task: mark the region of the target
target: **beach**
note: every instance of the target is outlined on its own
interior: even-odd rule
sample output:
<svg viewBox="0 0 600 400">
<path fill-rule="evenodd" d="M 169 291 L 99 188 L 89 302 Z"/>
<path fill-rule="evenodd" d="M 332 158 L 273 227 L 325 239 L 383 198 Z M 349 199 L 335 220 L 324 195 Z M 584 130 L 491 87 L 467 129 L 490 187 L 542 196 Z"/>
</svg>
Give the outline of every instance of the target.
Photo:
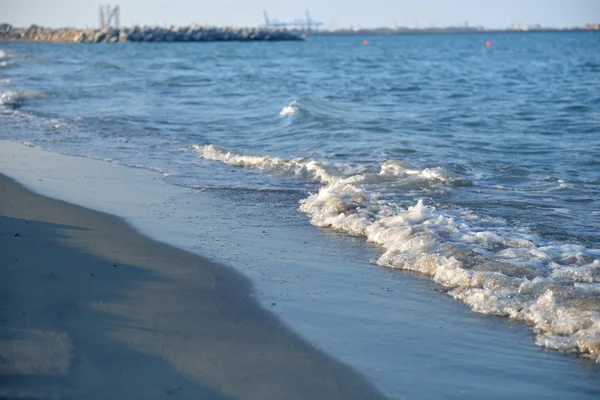
<svg viewBox="0 0 600 400">
<path fill-rule="evenodd" d="M 2 358 L 0 397 L 8 398 L 164 398 L 174 394 L 179 398 L 256 398 L 379 398 L 377 391 L 350 369 L 320 352 L 288 330 L 270 313 L 259 308 L 253 299 L 250 282 L 227 267 L 143 237 L 118 218 L 34 194 L 4 176 L 0 178 L 2 306 L 2 332 L 0 354 Z"/>
<path fill-rule="evenodd" d="M 497 318 L 474 315 L 425 278 L 381 269 L 363 270 L 378 249 L 360 253 L 360 243 L 327 234 L 311 239 L 306 231 L 290 230 L 290 221 L 268 226 L 251 219 L 240 223 L 241 216 L 226 199 L 165 185 L 154 172 L 81 157 L 65 156 L 16 143 L 0 141 L 0 171 L 12 178 L 2 178 L 2 251 L 6 265 L 3 292 L 9 294 L 5 331 L 10 333 L 1 347 L 15 366 L 3 371 L 2 385 L 9 397 L 35 389 L 58 398 L 86 396 L 90 387 L 106 385 L 103 390 L 115 390 L 115 397 L 135 395 L 162 396 L 178 392 L 177 396 L 228 396 L 232 398 L 305 398 L 301 366 L 308 368 L 308 385 L 314 386 L 312 373 L 319 373 L 314 398 L 347 398 L 347 382 L 333 371 L 334 365 L 352 376 L 349 388 L 368 399 L 380 395 L 363 380 L 375 385 L 388 398 L 434 399 L 443 396 L 458 399 L 528 397 L 541 393 L 547 398 L 595 398 L 600 391 L 597 378 L 600 371 L 593 361 L 543 351 L 534 345 L 526 327 Z M 122 368 L 111 369 L 127 361 L 134 364 L 126 371 L 135 374 L 137 362 L 145 364 L 151 360 L 158 370 L 135 380 L 121 380 Z M 331 369 L 331 379 L 314 364 L 320 359 Z M 13 180 L 59 201 L 29 192 Z M 192 254 L 153 240 L 159 240 L 197 253 Z M 290 370 L 289 387 L 285 388 L 283 372 Z M 348 253 L 342 264 L 336 260 L 340 251 Z M 109 360 L 102 358 L 110 349 L 118 349 Z M 100 212 L 65 203 L 67 199 Z M 31 243 L 36 236 L 48 246 Z M 351 372 L 348 365 L 359 371 L 362 377 Z M 32 300 L 30 292 L 44 295 Z M 31 266 L 22 277 L 23 265 Z M 154 239 L 143 237 L 130 226 Z M 195 254 L 208 254 L 210 261 Z M 290 234 L 306 239 L 298 242 Z M 141 385 L 153 382 L 161 387 Z"/>
<path fill-rule="evenodd" d="M 308 37 L 305 41 L 269 43 L 170 43 L 74 44 L 4 43 L 0 49 L 0 173 L 40 196 L 72 205 L 59 214 L 54 207 L 31 207 L 19 200 L 22 212 L 39 213 L 51 224 L 85 229 L 58 228 L 59 243 L 94 258 L 84 265 L 110 265 L 108 276 L 100 266 L 79 276 L 74 289 L 85 287 L 84 300 L 101 311 L 88 314 L 80 303 L 76 313 L 96 323 L 92 342 L 125 349 L 109 363 L 118 365 L 121 354 L 141 354 L 156 360 L 167 378 L 155 379 L 161 394 L 182 396 L 189 384 L 234 398 L 261 398 L 259 380 L 274 398 L 282 398 L 283 382 L 302 383 L 312 373 L 323 377 L 314 398 L 346 397 L 346 382 L 355 382 L 367 398 L 380 395 L 392 399 L 530 399 L 596 399 L 600 395 L 599 206 L 598 143 L 598 65 L 596 32 L 371 36 L 366 45 L 350 36 Z M 244 348 L 245 342 L 228 327 L 249 328 L 248 341 L 273 351 L 262 367 L 232 354 L 198 322 L 209 314 L 229 345 Z M 66 261 L 29 291 L 27 281 L 9 286 L 16 297 L 63 280 Z M 172 333 L 183 347 L 164 347 L 164 334 L 154 342 L 136 335 L 153 330 Z M 39 328 L 73 347 L 68 335 L 78 326 Z M 8 248 L 34 233 L 11 228 L 4 234 Z M 53 365 L 59 370 L 74 370 L 82 364 L 58 353 Z M 44 267 L 45 252 L 25 252 L 41 261 L 31 263 L 32 272 Z M 299 369 L 306 358 L 323 360 L 320 368 Z M 243 364 L 262 379 L 239 378 Z M 128 231 L 101 225 L 110 220 L 129 226 Z M 155 260 L 190 260 L 168 268 Z M 212 293 L 206 286 L 211 274 L 219 284 Z M 306 389 L 293 387 L 290 392 L 301 398 Z M 92 211 L 75 219 L 78 206 Z M 298 378 L 279 378 L 290 369 Z M 169 381 L 180 374 L 184 383 Z M 215 353 L 199 352 L 206 345 Z"/>
</svg>

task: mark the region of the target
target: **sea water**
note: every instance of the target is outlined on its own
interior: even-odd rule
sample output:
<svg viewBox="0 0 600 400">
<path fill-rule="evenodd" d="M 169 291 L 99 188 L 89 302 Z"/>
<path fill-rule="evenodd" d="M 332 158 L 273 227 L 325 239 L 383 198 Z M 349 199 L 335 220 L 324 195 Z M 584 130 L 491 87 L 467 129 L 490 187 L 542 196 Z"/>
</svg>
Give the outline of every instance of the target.
<svg viewBox="0 0 600 400">
<path fill-rule="evenodd" d="M 315 301 L 315 293 L 327 286 L 330 312 L 317 319 L 303 302 L 277 305 L 283 318 L 324 347 L 319 329 L 332 333 L 337 325 L 370 336 L 366 324 L 396 332 L 403 317 L 374 311 L 390 309 L 390 295 L 371 292 L 374 287 L 385 293 L 403 285 L 431 285 L 431 308 L 456 299 L 474 312 L 524 322 L 538 346 L 600 361 L 600 36 L 595 32 L 396 36 L 371 37 L 366 47 L 359 37 L 311 37 L 300 43 L 118 44 L 79 45 L 2 44 L 0 56 L 0 137 L 61 153 L 84 156 L 156 172 L 163 182 L 196 191 L 212 205 L 216 217 L 187 222 L 199 235 L 192 240 L 182 233 L 181 241 L 220 260 L 238 265 L 275 299 L 304 296 Z M 347 345 L 337 355 L 366 371 L 387 354 L 407 350 L 386 338 L 369 346 Z M 351 285 L 368 313 L 341 312 L 356 299 L 348 298 Z M 381 362 L 392 374 L 381 373 L 382 388 L 393 388 L 394 361 Z M 504 351 L 514 352 L 520 344 L 505 340 Z M 410 296 L 392 296 L 393 301 L 411 303 Z M 512 357 L 502 369 L 512 369 L 518 361 Z M 311 283 L 309 279 L 328 279 L 327 285 Z M 428 308 L 419 296 L 419 312 Z M 357 340 L 349 333 L 345 342 Z M 418 272 L 417 278 L 402 271 Z"/>
</svg>

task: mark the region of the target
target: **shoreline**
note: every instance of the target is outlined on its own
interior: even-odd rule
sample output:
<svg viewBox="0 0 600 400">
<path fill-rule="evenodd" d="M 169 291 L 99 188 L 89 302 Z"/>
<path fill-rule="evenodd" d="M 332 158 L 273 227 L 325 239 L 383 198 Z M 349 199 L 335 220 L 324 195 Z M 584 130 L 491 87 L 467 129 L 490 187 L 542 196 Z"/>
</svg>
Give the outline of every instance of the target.
<svg viewBox="0 0 600 400">
<path fill-rule="evenodd" d="M 166 27 L 141 25 L 137 26 L 116 28 L 108 27 L 100 29 L 60 28 L 49 28 L 33 25 L 27 28 L 19 28 L 6 24 L 0 24 L 0 43 L 112 43 L 135 42 L 217 42 L 228 41 L 245 42 L 268 41 L 304 41 L 306 37 L 341 36 L 359 36 L 363 35 L 378 36 L 420 35 L 467 34 L 541 33 L 595 32 L 599 30 L 597 26 L 589 28 L 584 27 L 564 28 L 538 28 L 521 30 L 511 29 L 486 29 L 479 27 L 417 28 L 369 28 L 357 30 L 343 29 L 331 31 L 319 30 L 310 31 L 304 30 L 289 30 L 285 28 L 251 27 L 216 27 L 195 25 L 185 26 L 170 26 Z"/>
<path fill-rule="evenodd" d="M 390 398 L 462 398 L 469 399 L 543 396 L 549 399 L 560 399 L 570 392 L 570 398 L 593 399 L 600 393 L 598 365 L 591 360 L 542 349 L 534 344 L 528 327 L 514 321 L 474 313 L 464 305 L 451 299 L 432 281 L 417 274 L 378 267 L 369 262 L 380 251 L 364 242 L 311 226 L 302 215 L 289 216 L 283 209 L 264 221 L 260 198 L 244 198 L 241 209 L 237 194 L 232 198 L 222 192 L 198 191 L 170 185 L 157 172 L 75 155 L 62 154 L 12 141 L 0 141 L 0 171 L 35 192 L 119 217 L 143 235 L 231 268 L 253 284 L 256 301 L 314 348 L 352 367 Z"/>
<path fill-rule="evenodd" d="M 0 24 L 0 42 L 16 43 L 23 42 L 64 43 L 108 43 L 131 42 L 207 42 L 230 41 L 300 41 L 304 38 L 297 33 L 283 29 L 255 28 L 209 27 L 194 25 L 181 27 L 135 26 L 131 27 L 94 29 L 62 28 L 46 28 L 33 25 L 28 28 L 15 28 L 6 24 Z"/>
<path fill-rule="evenodd" d="M 597 32 L 598 29 L 575 28 L 559 29 L 548 28 L 525 30 L 503 29 L 463 29 L 427 28 L 421 29 L 416 28 L 412 29 L 402 29 L 398 30 L 388 29 L 367 29 L 355 31 L 353 30 L 325 31 L 317 31 L 313 32 L 308 36 L 358 36 L 363 35 L 382 36 L 427 35 L 463 35 L 490 34 L 494 35 L 499 34 L 509 34 L 562 33 L 585 32 Z"/>
<path fill-rule="evenodd" d="M 583 84 L 593 78 L 596 64 L 591 52 L 596 33 L 563 34 L 461 35 L 369 38 L 369 48 L 355 37 L 308 38 L 304 43 L 173 45 L 147 43 L 114 45 L 6 44 L 0 51 L 2 77 L 0 171 L 38 194 L 118 217 L 143 235 L 231 268 L 251 282 L 255 301 L 311 346 L 351 367 L 392 399 L 489 398 L 600 399 L 600 362 L 578 355 L 583 351 L 596 355 L 600 304 L 597 293 L 600 233 L 600 189 L 592 155 L 585 150 L 596 143 L 592 136 L 593 86 Z M 578 154 L 557 164 L 552 161 L 563 154 Z M 402 83 L 388 79 L 394 74 L 407 77 Z M 548 142 L 569 133 L 573 140 Z M 564 79 L 566 69 L 581 80 Z"/>
<path fill-rule="evenodd" d="M 232 269 L 143 236 L 117 217 L 35 194 L 4 175 L 0 175 L 0 195 L 2 274 L 2 326 L 0 379 L 3 384 L 2 397 L 95 397 L 90 390 L 117 398 L 136 396 L 159 398 L 175 393 L 184 398 L 342 398 L 380 398 L 380 394 L 355 371 L 314 348 L 289 330 L 271 313 L 261 308 L 253 298 L 251 283 Z"/>
</svg>

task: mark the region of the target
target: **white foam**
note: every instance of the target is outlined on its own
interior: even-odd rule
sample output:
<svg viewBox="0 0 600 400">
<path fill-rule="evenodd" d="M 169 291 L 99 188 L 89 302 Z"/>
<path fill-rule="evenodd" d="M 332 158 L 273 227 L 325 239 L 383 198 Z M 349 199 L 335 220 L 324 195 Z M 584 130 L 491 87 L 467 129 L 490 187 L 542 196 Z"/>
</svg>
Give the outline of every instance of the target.
<svg viewBox="0 0 600 400">
<path fill-rule="evenodd" d="M 593 250 L 544 244 L 540 239 L 531 239 L 517 231 L 502 229 L 481 231 L 425 205 L 421 200 L 414 206 L 391 212 L 389 208 L 379 208 L 375 202 L 353 210 L 351 198 L 359 194 L 366 199 L 368 195 L 352 185 L 341 186 L 337 184 L 327 186 L 301 201 L 300 210 L 308 215 L 314 226 L 328 227 L 354 235 L 364 236 L 370 241 L 381 245 L 385 251 L 376 263 L 386 267 L 416 271 L 430 276 L 454 297 L 466 303 L 476 312 L 505 316 L 526 321 L 533 324 L 538 344 L 564 351 L 578 351 L 600 361 L 600 284 L 600 261 L 590 259 L 595 256 Z M 575 290 L 576 285 L 596 283 L 585 292 Z M 582 311 L 581 304 L 587 304 L 592 310 Z"/>
<path fill-rule="evenodd" d="M 39 91 L 6 91 L 4 92 L 0 92 L 0 106 L 6 105 L 10 105 L 17 106 L 24 102 L 27 99 L 31 99 L 43 97 L 43 93 Z"/>
<path fill-rule="evenodd" d="M 440 167 L 426 168 L 422 170 L 414 169 L 414 167 L 408 163 L 401 161 L 391 160 L 385 162 L 381 167 L 380 175 L 385 176 L 391 176 L 408 177 L 412 176 L 427 180 L 437 180 L 443 182 L 454 180 L 454 176 L 446 170 Z"/>
<path fill-rule="evenodd" d="M 8 91 L 6 92 L 0 92 L 0 105 L 6 105 L 13 104 L 16 98 L 16 92 Z"/>
<path fill-rule="evenodd" d="M 407 207 L 383 194 L 385 185 L 393 184 L 395 189 L 415 179 L 435 185 L 457 179 L 441 167 L 417 169 L 405 162 L 387 161 L 378 173 L 338 174 L 326 169 L 327 164 L 305 159 L 284 160 L 277 157 L 238 155 L 209 144 L 208 146 L 193 146 L 205 159 L 277 173 L 286 173 L 309 178 L 324 184 L 319 190 L 300 202 L 299 210 L 306 214 L 313 225 L 333 229 L 366 239 L 381 246 L 384 251 L 376 264 L 396 269 L 404 269 L 423 273 L 448 290 L 449 294 L 470 306 L 473 311 L 485 314 L 501 315 L 530 323 L 536 335 L 536 343 L 549 348 L 586 354 L 600 363 L 600 251 L 570 244 L 553 243 L 494 219 L 476 216 L 469 210 L 459 212 L 441 211 L 421 200 Z"/>
<path fill-rule="evenodd" d="M 296 101 L 294 100 L 286 106 L 282 108 L 282 109 L 279 114 L 282 118 L 289 116 L 294 114 L 298 109 L 299 108 L 295 107 Z"/>
<path fill-rule="evenodd" d="M 197 150 L 200 156 L 208 160 L 219 161 L 227 164 L 262 170 L 274 173 L 301 176 L 317 182 L 326 183 L 333 181 L 337 178 L 328 173 L 325 166 L 314 161 L 301 158 L 286 160 L 280 158 L 267 156 L 252 156 L 236 154 L 225 150 L 215 145 L 207 145 L 203 146 L 195 145 L 190 145 L 189 147 Z"/>
</svg>

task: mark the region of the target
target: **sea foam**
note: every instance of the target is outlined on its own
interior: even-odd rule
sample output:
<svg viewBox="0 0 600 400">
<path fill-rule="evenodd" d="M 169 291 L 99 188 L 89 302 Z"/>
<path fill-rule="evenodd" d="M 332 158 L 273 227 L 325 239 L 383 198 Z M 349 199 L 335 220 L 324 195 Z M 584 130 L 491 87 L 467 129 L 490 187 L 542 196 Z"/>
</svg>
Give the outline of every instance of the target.
<svg viewBox="0 0 600 400">
<path fill-rule="evenodd" d="M 8 106 L 17 107 L 21 105 L 25 101 L 28 99 L 33 99 L 42 97 L 43 93 L 39 91 L 0 91 L 0 106 Z"/>
<path fill-rule="evenodd" d="M 279 114 L 282 118 L 295 114 L 298 109 L 295 105 L 296 105 L 296 101 L 295 100 L 291 102 L 287 105 L 288 106 L 283 107 Z"/>
<path fill-rule="evenodd" d="M 0 50 L 0 68 L 6 67 L 9 66 L 9 62 L 6 60 L 9 58 L 7 54 L 4 50 Z"/>
<path fill-rule="evenodd" d="M 464 302 L 475 312 L 507 317 L 528 322 L 535 332 L 537 345 L 568 352 L 578 352 L 600 362 L 600 251 L 573 244 L 555 243 L 510 225 L 474 215 L 470 210 L 444 211 L 422 200 L 407 206 L 398 199 L 401 188 L 418 179 L 420 185 L 450 185 L 458 178 L 442 167 L 419 169 L 405 162 L 393 160 L 386 161 L 378 172 L 365 172 L 358 174 L 340 174 L 336 172 L 349 170 L 338 165 L 332 169 L 330 164 L 303 158 L 288 160 L 275 157 L 235 154 L 213 145 L 193 146 L 202 158 L 278 174 L 289 174 L 310 179 L 323 185 L 317 192 L 300 201 L 299 210 L 307 215 L 313 225 L 332 229 L 365 239 L 381 246 L 383 253 L 375 263 L 389 268 L 415 271 L 429 276 L 455 298 Z M 393 198 L 384 193 L 394 190 Z"/>
<path fill-rule="evenodd" d="M 328 183 L 338 178 L 328 173 L 326 165 L 314 161 L 303 158 L 298 158 L 290 160 L 285 160 L 280 158 L 267 156 L 251 156 L 232 153 L 214 145 L 208 145 L 202 146 L 196 145 L 192 145 L 188 147 L 196 149 L 201 157 L 208 160 L 219 161 L 227 164 L 262 170 L 272 173 L 300 176 L 310 180 L 322 183 Z"/>
</svg>

